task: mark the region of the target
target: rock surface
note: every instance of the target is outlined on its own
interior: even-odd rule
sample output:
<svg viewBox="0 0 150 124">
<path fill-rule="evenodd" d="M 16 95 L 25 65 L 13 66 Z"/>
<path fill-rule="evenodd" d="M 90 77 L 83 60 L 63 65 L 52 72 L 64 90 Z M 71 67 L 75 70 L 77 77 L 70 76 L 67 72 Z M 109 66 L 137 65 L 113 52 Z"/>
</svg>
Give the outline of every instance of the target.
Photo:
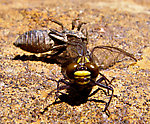
<svg viewBox="0 0 150 124">
<path fill-rule="evenodd" d="M 121 2 L 120 0 L 101 0 L 103 1 L 95 0 L 54 0 L 38 0 L 34 1 L 24 0 L 26 1 L 18 0 L 1 0 L 0 7 L 0 84 L 0 119 L 1 123 L 38 123 L 42 122 L 47 123 L 114 123 L 141 123 L 145 124 L 150 122 L 150 113 L 149 109 L 150 103 L 150 37 L 150 4 L 149 0 L 126 0 Z M 78 18 L 87 23 L 87 28 L 90 36 L 90 40 L 88 46 L 91 48 L 97 45 L 112 45 L 123 49 L 135 55 L 139 60 L 135 63 L 128 61 L 127 65 L 121 62 L 108 69 L 101 72 L 109 79 L 116 77 L 115 81 L 113 83 L 115 92 L 113 93 L 118 96 L 118 99 L 114 97 L 109 107 L 109 110 L 111 114 L 109 118 L 102 112 L 104 105 L 100 103 L 89 102 L 82 104 L 79 106 L 71 106 L 66 103 L 62 103 L 49 107 L 47 111 L 42 115 L 39 112 L 43 110 L 48 105 L 54 102 L 55 94 L 49 96 L 47 100 L 45 100 L 48 93 L 56 88 L 56 82 L 47 79 L 50 77 L 57 79 L 62 78 L 61 69 L 56 63 L 47 63 L 40 61 L 32 61 L 12 60 L 18 55 L 32 55 L 32 54 L 15 47 L 13 43 L 20 34 L 33 29 L 37 30 L 42 28 L 42 30 L 52 28 L 60 30 L 60 27 L 46 19 L 51 18 L 58 20 L 64 24 L 67 28 L 71 28 L 71 23 L 73 19 Z M 105 99 L 104 95 L 99 92 L 93 97 L 101 99 Z"/>
</svg>

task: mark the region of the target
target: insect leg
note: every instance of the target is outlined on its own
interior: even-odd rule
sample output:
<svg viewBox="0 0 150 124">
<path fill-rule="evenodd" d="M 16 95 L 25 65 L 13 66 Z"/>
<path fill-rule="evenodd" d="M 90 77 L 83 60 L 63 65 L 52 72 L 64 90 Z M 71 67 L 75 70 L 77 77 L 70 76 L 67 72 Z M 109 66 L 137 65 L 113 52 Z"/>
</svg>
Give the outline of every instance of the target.
<svg viewBox="0 0 150 124">
<path fill-rule="evenodd" d="M 59 93 L 63 94 L 57 98 L 61 99 L 57 101 L 56 102 L 56 98 L 55 101 L 51 104 L 50 104 L 44 108 L 45 109 L 41 112 L 38 112 L 43 115 L 48 109 L 51 105 L 55 105 L 63 102 L 62 100 L 64 97 L 65 96 L 66 98 L 67 94 L 60 92 Z M 63 86 L 59 87 L 59 90 L 63 90 L 68 88 L 68 86 L 64 85 L 66 86 Z M 55 90 L 56 90 L 56 89 L 55 88 Z M 54 90 L 53 89 L 53 91 L 54 91 Z"/>
<path fill-rule="evenodd" d="M 65 84 L 69 84 L 69 82 L 68 82 L 63 79 L 58 80 L 58 81 L 52 78 L 48 78 L 48 80 L 51 80 L 57 82 L 57 88 L 53 90 L 49 93 L 48 94 L 46 98 L 47 100 L 47 97 L 51 95 L 56 89 L 58 93 L 59 89 L 60 90 L 66 89 L 67 87 L 68 86 L 63 86 L 59 87 L 59 83 L 62 82 Z"/>
<path fill-rule="evenodd" d="M 101 73 L 99 73 L 104 78 L 104 80 L 106 80 L 107 82 L 105 82 L 108 87 L 108 83 L 111 85 L 114 86 L 111 84 L 112 82 L 115 78 L 114 77 L 111 79 L 111 81 L 108 80 L 108 78 L 106 76 Z M 109 82 L 107 83 L 107 82 Z"/>
<path fill-rule="evenodd" d="M 78 17 L 76 20 L 75 18 L 72 22 L 72 29 L 73 31 L 76 26 L 77 25 L 77 21 L 79 21 Z"/>
<path fill-rule="evenodd" d="M 89 35 L 87 29 L 82 29 L 81 31 L 84 35 L 85 33 L 86 38 L 86 42 L 84 43 L 88 44 L 89 40 Z"/>
<path fill-rule="evenodd" d="M 42 114 L 46 113 L 44 112 L 47 111 L 50 106 L 53 105 L 58 104 L 62 102 L 61 100 L 57 101 L 56 102 L 56 98 L 54 103 L 53 101 L 53 103 L 48 105 L 49 106 L 46 106 L 42 112 L 38 112 L 41 114 Z M 62 79 L 61 79 L 58 81 L 52 78 L 48 78 L 48 80 L 50 80 L 54 81 L 58 83 L 58 82 L 64 80 Z M 57 88 L 53 90 L 49 93 L 48 94 L 46 98 L 47 100 L 47 97 L 51 95 L 55 90 L 58 90 L 58 88 Z M 59 87 L 59 90 L 62 90 L 67 88 L 67 86 L 63 86 Z M 63 94 L 63 93 L 62 92 L 62 94 Z"/>
<path fill-rule="evenodd" d="M 97 89 L 90 94 L 89 97 L 93 96 L 94 95 L 100 90 L 102 90 L 106 96 L 107 95 L 108 95 L 106 91 L 100 88 Z M 105 78 L 103 77 L 101 77 L 97 82 L 101 83 L 104 79 L 105 80 Z M 107 82 L 105 81 L 106 84 L 108 86 Z"/>
<path fill-rule="evenodd" d="M 101 84 L 101 79 L 102 81 L 101 77 L 99 80 L 95 82 L 95 84 L 101 87 L 112 91 L 112 95 L 111 93 L 108 103 L 106 105 L 104 110 L 103 111 L 103 112 L 107 112 L 106 111 L 110 103 L 113 96 L 113 92 L 114 92 L 113 88 L 111 86 L 107 86 L 103 84 Z"/>
<path fill-rule="evenodd" d="M 79 32 L 83 24 L 87 24 L 84 22 L 80 23 L 77 27 L 77 29 Z"/>
<path fill-rule="evenodd" d="M 64 37 L 64 34 L 54 29 L 49 29 L 50 31 L 48 34 L 50 37 L 52 34 L 57 36 L 57 35 L 61 37 Z"/>
<path fill-rule="evenodd" d="M 108 84 L 112 85 L 113 87 L 112 82 L 115 78 L 114 77 L 110 80 L 112 81 L 108 80 L 108 78 L 106 76 L 100 73 L 99 74 L 104 78 L 105 82 L 105 83 L 108 87 Z M 109 95 L 109 89 L 107 90 L 108 92 Z M 108 83 L 107 84 L 107 82 L 108 82 Z"/>
<path fill-rule="evenodd" d="M 105 103 L 107 106 L 107 102 L 106 102 L 102 100 L 90 99 L 87 100 L 90 101 Z M 110 113 L 108 109 L 106 111 L 102 111 L 105 112 L 108 117 L 110 116 Z"/>
<path fill-rule="evenodd" d="M 91 93 L 88 97 L 90 97 L 94 95 L 100 90 L 102 90 L 107 97 L 107 92 L 104 90 L 100 88 L 99 88 L 97 89 Z"/>
<path fill-rule="evenodd" d="M 102 74 L 100 72 L 100 74 L 102 77 L 98 80 L 96 81 L 100 83 L 100 82 L 105 81 L 105 85 L 108 86 L 108 84 L 109 84 L 113 85 L 111 83 L 114 79 L 114 78 L 110 81 Z M 100 88 L 98 88 L 98 89 L 94 91 L 94 92 L 89 95 L 89 97 L 95 94 L 100 90 L 102 90 L 103 91 L 105 95 L 109 95 L 109 89 L 107 89 L 107 92 L 104 90 Z M 107 82 L 108 82 L 108 83 L 107 84 Z"/>
<path fill-rule="evenodd" d="M 80 19 L 76 18 L 78 19 L 74 19 L 72 22 L 72 30 L 74 30 L 77 25 L 77 30 L 78 32 L 81 28 L 83 24 L 87 24 L 84 22 L 80 22 Z"/>
<path fill-rule="evenodd" d="M 63 31 L 64 29 L 64 28 L 63 24 L 53 19 L 49 19 L 50 21 L 55 23 L 61 26 L 62 28 Z"/>
<path fill-rule="evenodd" d="M 64 50 L 65 52 L 66 46 L 66 44 L 62 44 L 64 45 L 59 45 L 55 46 L 50 50 L 53 51 L 49 54 L 44 54 L 40 57 L 45 57 L 49 56 L 53 57 L 58 55 L 62 53 Z"/>
<path fill-rule="evenodd" d="M 59 90 L 63 90 L 69 88 L 66 86 L 63 86 L 59 87 Z M 47 100 L 48 96 L 52 95 L 52 94 L 56 89 L 57 91 L 57 88 L 53 90 L 49 93 L 48 94 L 46 98 Z M 63 94 L 63 93 L 59 91 L 59 93 Z"/>
<path fill-rule="evenodd" d="M 60 82 L 65 83 L 63 84 L 69 85 L 69 81 L 68 83 L 65 79 L 61 79 L 57 81 L 57 90 L 55 94 L 56 94 L 56 97 L 55 102 L 59 97 L 59 93 L 62 93 L 60 92 L 61 88 L 60 85 L 59 87 Z M 67 87 L 63 88 L 66 89 L 66 88 Z"/>
</svg>

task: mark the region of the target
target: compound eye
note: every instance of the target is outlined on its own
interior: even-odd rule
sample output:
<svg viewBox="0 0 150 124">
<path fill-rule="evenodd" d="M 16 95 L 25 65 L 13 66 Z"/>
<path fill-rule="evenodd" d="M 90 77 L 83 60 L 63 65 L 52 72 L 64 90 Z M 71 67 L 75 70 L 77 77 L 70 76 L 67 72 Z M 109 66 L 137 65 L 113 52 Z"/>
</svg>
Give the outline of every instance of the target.
<svg viewBox="0 0 150 124">
<path fill-rule="evenodd" d="M 74 77 L 74 72 L 75 72 L 78 65 L 77 63 L 72 63 L 68 65 L 66 71 L 67 76 L 71 79 L 75 78 Z"/>
<path fill-rule="evenodd" d="M 96 78 L 97 77 L 99 73 L 99 69 L 96 64 L 92 63 L 86 63 L 85 66 L 87 67 L 88 71 L 92 72 L 91 73 L 91 77 L 93 78 Z"/>
</svg>

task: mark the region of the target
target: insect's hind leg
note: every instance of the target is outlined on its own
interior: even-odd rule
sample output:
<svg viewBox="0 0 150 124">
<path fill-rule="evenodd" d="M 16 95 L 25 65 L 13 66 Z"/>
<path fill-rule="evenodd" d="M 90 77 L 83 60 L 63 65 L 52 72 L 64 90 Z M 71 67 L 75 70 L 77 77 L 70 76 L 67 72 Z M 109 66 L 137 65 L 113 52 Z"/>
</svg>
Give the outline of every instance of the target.
<svg viewBox="0 0 150 124">
<path fill-rule="evenodd" d="M 103 77 L 105 81 L 105 85 L 108 86 L 110 85 L 113 86 L 112 83 L 112 82 L 115 78 L 114 77 L 110 80 L 104 75 L 102 73 L 98 73 L 102 76 L 102 79 Z M 108 94 L 109 96 L 109 89 L 107 89 Z"/>
</svg>

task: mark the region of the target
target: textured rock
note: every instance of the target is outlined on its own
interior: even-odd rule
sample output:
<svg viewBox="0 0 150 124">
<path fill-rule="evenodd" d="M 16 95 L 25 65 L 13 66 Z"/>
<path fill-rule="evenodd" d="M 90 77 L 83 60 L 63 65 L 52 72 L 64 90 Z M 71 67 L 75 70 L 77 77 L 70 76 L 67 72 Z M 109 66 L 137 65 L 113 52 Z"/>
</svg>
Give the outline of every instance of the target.
<svg viewBox="0 0 150 124">
<path fill-rule="evenodd" d="M 49 123 L 96 123 L 146 123 L 150 122 L 149 102 L 150 102 L 149 96 L 150 96 L 149 88 L 150 80 L 150 58 L 149 54 L 150 48 L 150 12 L 149 10 L 150 4 L 148 0 L 132 0 L 127 0 L 124 2 L 120 2 L 120 0 L 106 1 L 100 2 L 97 0 L 77 0 L 79 1 L 59 0 L 44 0 L 46 1 L 39 0 L 33 1 L 25 0 L 27 1 L 17 0 L 1 0 L 0 7 L 0 87 L 0 119 L 1 123 L 38 123 L 42 122 Z M 88 102 L 79 106 L 71 106 L 66 103 L 62 103 L 50 106 L 47 111 L 42 116 L 39 112 L 54 101 L 55 94 L 53 94 L 45 100 L 47 94 L 56 88 L 56 82 L 47 79 L 52 78 L 58 79 L 62 78 L 61 69 L 57 64 L 53 64 L 53 62 L 47 63 L 41 60 L 33 61 L 25 60 L 27 61 L 13 60 L 17 55 L 33 55 L 13 46 L 13 43 L 20 33 L 21 34 L 32 29 L 41 30 L 52 28 L 60 30 L 60 27 L 53 23 L 47 21 L 48 18 L 52 18 L 58 20 L 64 24 L 67 28 L 71 28 L 71 21 L 76 18 L 79 18 L 83 21 L 87 22 L 87 28 L 90 36 L 89 49 L 97 45 L 112 45 L 124 49 L 133 54 L 138 58 L 138 62 L 134 63 L 130 61 L 121 62 L 106 70 L 101 71 L 109 79 L 116 77 L 113 83 L 115 92 L 114 94 L 120 96 L 117 98 L 113 98 L 109 108 L 111 115 L 109 118 L 102 112 L 104 105 L 100 103 Z M 100 92 L 93 97 L 101 99 L 107 100 L 106 96 Z"/>
</svg>

